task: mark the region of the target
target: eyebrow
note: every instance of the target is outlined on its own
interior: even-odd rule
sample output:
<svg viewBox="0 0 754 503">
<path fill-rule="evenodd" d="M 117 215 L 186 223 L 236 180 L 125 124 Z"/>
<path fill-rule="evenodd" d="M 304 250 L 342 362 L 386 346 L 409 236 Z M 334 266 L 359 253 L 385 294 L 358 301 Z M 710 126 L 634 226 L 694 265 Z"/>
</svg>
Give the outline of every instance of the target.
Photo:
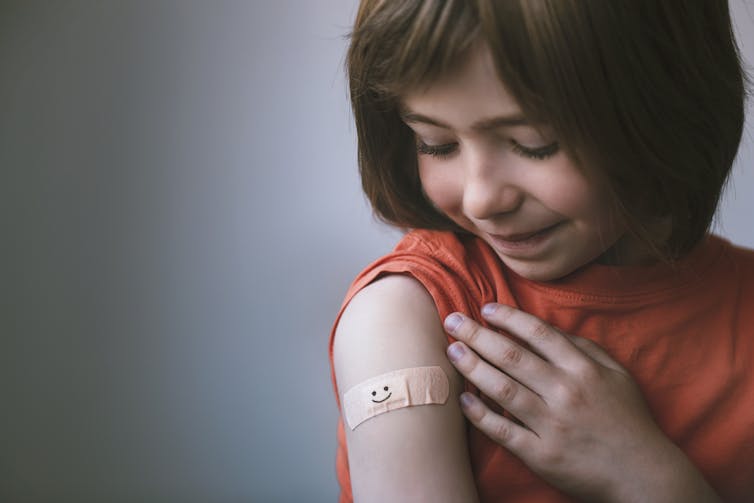
<svg viewBox="0 0 754 503">
<path fill-rule="evenodd" d="M 507 116 L 500 116 L 482 120 L 472 125 L 471 129 L 477 131 L 486 131 L 502 127 L 506 127 L 526 125 L 532 124 L 526 117 L 519 113 Z M 452 129 L 450 126 L 430 117 L 412 112 L 408 111 L 402 111 L 400 115 L 403 120 L 408 123 L 423 123 L 447 129 Z"/>
</svg>

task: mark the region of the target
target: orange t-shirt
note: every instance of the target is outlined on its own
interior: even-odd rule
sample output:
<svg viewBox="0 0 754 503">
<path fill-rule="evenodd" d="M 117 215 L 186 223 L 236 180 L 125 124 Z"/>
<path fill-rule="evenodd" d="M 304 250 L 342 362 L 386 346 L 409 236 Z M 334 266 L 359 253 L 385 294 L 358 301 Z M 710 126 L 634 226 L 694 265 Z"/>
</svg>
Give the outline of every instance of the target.
<svg viewBox="0 0 754 503">
<path fill-rule="evenodd" d="M 670 439 L 682 449 L 726 502 L 754 502 L 754 251 L 733 246 L 719 237 L 709 236 L 673 268 L 666 265 L 613 267 L 593 263 L 558 281 L 543 283 L 528 280 L 511 272 L 482 240 L 469 235 L 420 230 L 407 234 L 391 253 L 369 265 L 356 279 L 348 291 L 340 313 L 358 291 L 382 275 L 393 273 L 408 274 L 420 281 L 433 298 L 441 319 L 458 310 L 480 321 L 479 310 L 487 301 L 513 305 L 542 319 L 567 332 L 594 340 L 633 374 L 643 393 L 658 424 Z M 468 433 L 469 455 L 481 502 L 567 502 L 571 499 L 545 483 L 514 456 L 471 426 Z M 339 420 L 336 471 L 341 487 L 340 502 L 352 502 L 343 420 Z M 331 362 L 334 327 L 329 341 Z M 334 371 L 332 379 L 338 397 Z"/>
</svg>

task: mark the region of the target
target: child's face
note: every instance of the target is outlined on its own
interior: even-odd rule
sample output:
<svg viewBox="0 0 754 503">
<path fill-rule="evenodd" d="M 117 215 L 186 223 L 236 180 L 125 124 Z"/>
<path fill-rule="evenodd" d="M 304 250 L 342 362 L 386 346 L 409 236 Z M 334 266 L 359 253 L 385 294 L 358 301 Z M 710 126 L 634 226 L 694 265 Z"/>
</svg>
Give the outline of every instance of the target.
<svg viewBox="0 0 754 503">
<path fill-rule="evenodd" d="M 600 189 L 597 182 L 586 177 L 548 132 L 546 126 L 539 130 L 525 120 L 518 105 L 498 78 L 491 56 L 486 47 L 478 46 L 458 70 L 435 82 L 427 89 L 407 94 L 402 100 L 404 122 L 416 133 L 419 172 L 424 191 L 435 206 L 459 225 L 487 242 L 506 265 L 521 276 L 540 281 L 557 279 L 596 259 L 618 242 L 624 232 L 611 217 L 605 191 Z"/>
</svg>

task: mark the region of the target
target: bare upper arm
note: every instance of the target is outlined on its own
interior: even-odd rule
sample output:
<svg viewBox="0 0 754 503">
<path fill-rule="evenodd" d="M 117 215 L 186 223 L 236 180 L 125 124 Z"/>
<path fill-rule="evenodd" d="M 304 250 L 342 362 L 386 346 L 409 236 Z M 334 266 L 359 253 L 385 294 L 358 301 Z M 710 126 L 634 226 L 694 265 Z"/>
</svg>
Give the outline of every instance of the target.
<svg viewBox="0 0 754 503">
<path fill-rule="evenodd" d="M 366 287 L 353 298 L 345 310 L 337 327 L 333 349 L 334 365 L 341 403 L 345 392 L 367 379 L 397 369 L 425 366 L 440 366 L 449 378 L 450 396 L 445 404 L 408 407 L 390 411 L 367 420 L 353 430 L 346 428 L 352 489 L 356 503 L 375 501 L 408 502 L 428 501 L 437 502 L 472 502 L 477 500 L 466 444 L 466 428 L 457 398 L 462 390 L 462 379 L 445 357 L 447 340 L 432 298 L 416 280 L 406 276 L 393 275 L 385 277 Z"/>
</svg>

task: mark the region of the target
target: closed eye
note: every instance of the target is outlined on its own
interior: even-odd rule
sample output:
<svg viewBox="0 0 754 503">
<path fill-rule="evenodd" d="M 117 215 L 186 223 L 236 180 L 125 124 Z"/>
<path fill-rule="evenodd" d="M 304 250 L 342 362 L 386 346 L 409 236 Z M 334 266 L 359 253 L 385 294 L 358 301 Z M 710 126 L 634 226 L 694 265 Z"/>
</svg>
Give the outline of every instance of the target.
<svg viewBox="0 0 754 503">
<path fill-rule="evenodd" d="M 429 145 L 420 140 L 416 139 L 416 146 L 418 154 L 429 155 L 435 157 L 448 157 L 456 148 L 457 144 L 453 143 L 440 145 Z"/>
<path fill-rule="evenodd" d="M 510 143 L 510 147 L 513 152 L 523 157 L 536 160 L 544 160 L 556 154 L 560 148 L 558 142 L 553 142 L 545 146 L 533 148 L 522 145 L 511 138 Z M 429 145 L 418 139 L 416 141 L 416 148 L 419 155 L 428 155 L 438 158 L 445 158 L 450 156 L 457 148 L 457 143 L 453 143 L 438 145 Z"/>
<path fill-rule="evenodd" d="M 558 142 L 554 142 L 545 146 L 534 148 L 525 147 L 514 140 L 510 140 L 513 151 L 518 154 L 524 157 L 537 160 L 543 160 L 550 157 L 559 151 L 559 146 Z"/>
</svg>

